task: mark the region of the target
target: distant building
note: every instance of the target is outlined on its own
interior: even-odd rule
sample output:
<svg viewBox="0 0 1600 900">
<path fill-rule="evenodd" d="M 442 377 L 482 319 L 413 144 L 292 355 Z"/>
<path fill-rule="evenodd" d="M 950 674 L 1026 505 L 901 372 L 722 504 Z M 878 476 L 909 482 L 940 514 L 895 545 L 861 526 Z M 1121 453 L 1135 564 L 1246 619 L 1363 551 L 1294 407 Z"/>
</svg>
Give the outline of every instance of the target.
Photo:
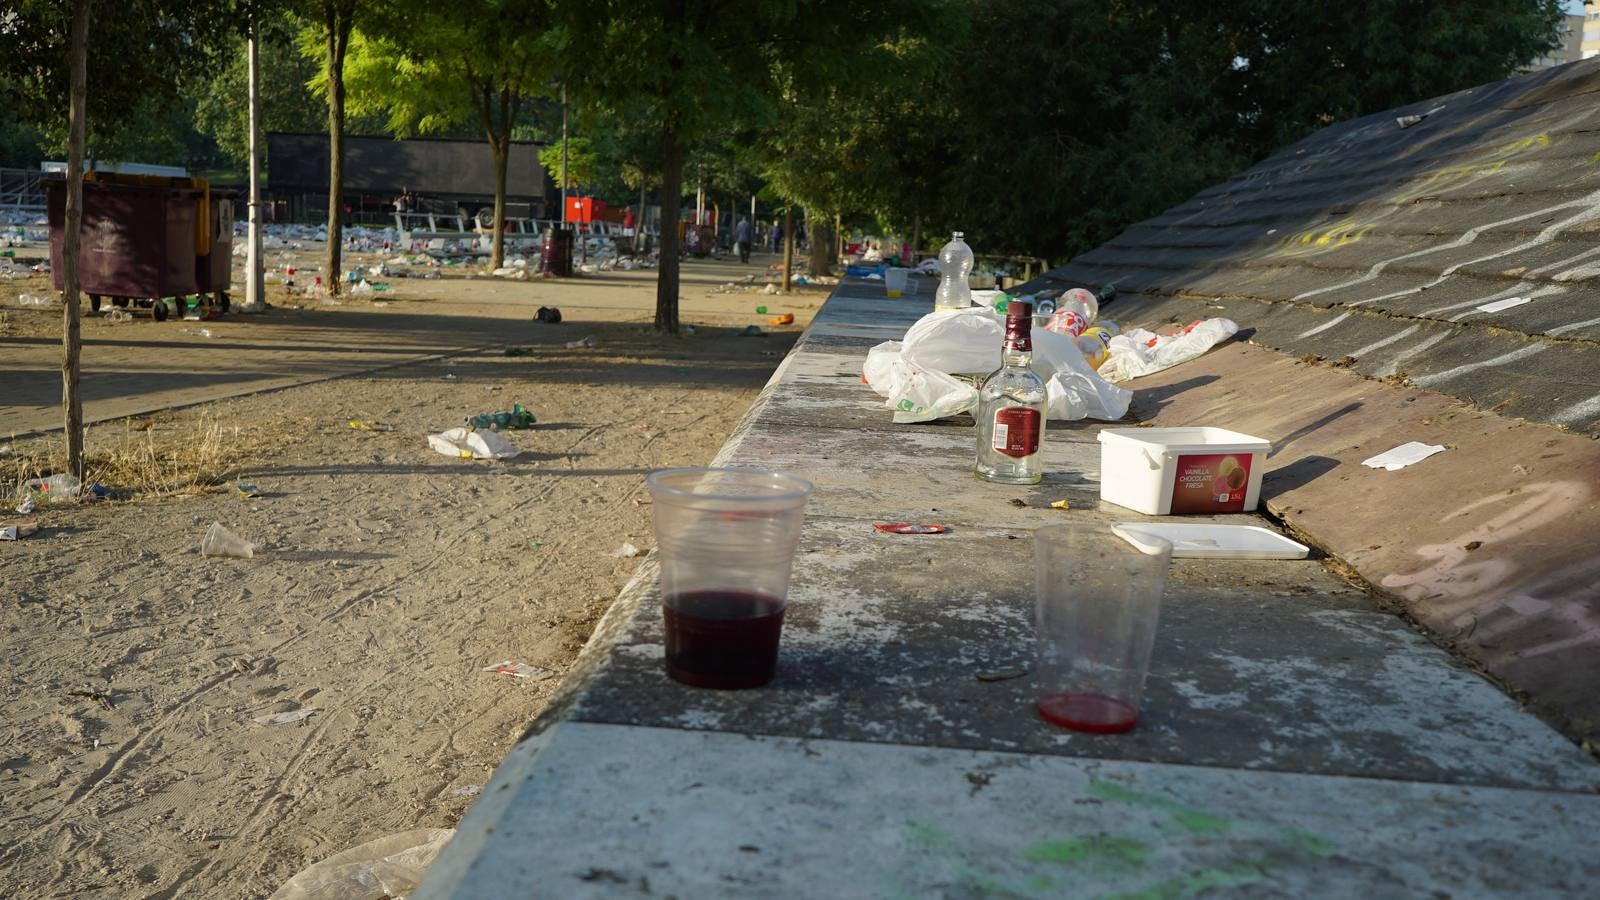
<svg viewBox="0 0 1600 900">
<path fill-rule="evenodd" d="M 1600 14 L 1565 14 L 1563 21 L 1556 26 L 1562 45 L 1549 55 L 1539 58 L 1529 65 L 1529 71 L 1566 64 L 1596 55 L 1600 50 Z"/>
<path fill-rule="evenodd" d="M 1585 59 L 1600 55 L 1600 12 L 1587 12 L 1583 17 L 1579 58 Z"/>
<path fill-rule="evenodd" d="M 495 187 L 493 158 L 489 145 L 481 140 L 422 138 L 399 140 L 383 137 L 346 136 L 343 194 L 353 222 L 392 223 L 393 200 L 403 189 L 415 192 L 432 211 L 461 210 L 470 216 L 493 203 Z M 279 215 L 295 220 L 315 220 L 326 216 L 330 144 L 326 134 L 273 133 L 267 136 L 267 187 L 275 204 L 283 204 Z M 546 209 L 552 183 L 538 160 L 539 143 L 512 141 L 507 169 L 507 217 L 553 218 L 558 212 L 559 202 Z"/>
</svg>

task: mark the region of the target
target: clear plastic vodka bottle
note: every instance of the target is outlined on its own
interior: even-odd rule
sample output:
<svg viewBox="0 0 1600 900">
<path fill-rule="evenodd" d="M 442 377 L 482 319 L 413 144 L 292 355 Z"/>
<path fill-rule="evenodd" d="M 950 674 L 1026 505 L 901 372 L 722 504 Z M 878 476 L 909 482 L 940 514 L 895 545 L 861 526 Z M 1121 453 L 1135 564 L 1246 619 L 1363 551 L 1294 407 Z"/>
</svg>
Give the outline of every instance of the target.
<svg viewBox="0 0 1600 900">
<path fill-rule="evenodd" d="M 977 429 L 976 474 L 985 480 L 1011 484 L 1036 484 L 1042 479 L 1042 441 L 1045 429 L 1046 389 L 1043 379 L 1031 369 L 1032 350 L 1031 346 L 1032 304 L 1014 299 L 1008 306 L 1001 368 L 989 376 L 980 387 L 976 417 Z"/>
<path fill-rule="evenodd" d="M 972 250 L 964 241 L 962 232 L 954 232 L 951 240 L 940 250 L 939 261 L 941 280 L 935 296 L 935 309 L 957 309 L 969 307 L 972 303 L 968 279 L 973 267 L 974 257 Z"/>
</svg>

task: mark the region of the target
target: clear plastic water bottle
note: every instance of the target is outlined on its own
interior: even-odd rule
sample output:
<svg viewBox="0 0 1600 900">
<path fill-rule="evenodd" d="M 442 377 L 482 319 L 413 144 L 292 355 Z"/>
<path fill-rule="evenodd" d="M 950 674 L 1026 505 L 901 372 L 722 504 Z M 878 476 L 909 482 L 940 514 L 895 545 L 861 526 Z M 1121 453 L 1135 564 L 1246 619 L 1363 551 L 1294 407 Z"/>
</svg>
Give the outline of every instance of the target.
<svg viewBox="0 0 1600 900">
<path fill-rule="evenodd" d="M 952 238 L 941 250 L 939 256 L 941 279 L 935 298 L 935 309 L 959 309 L 968 307 L 973 303 L 968 281 L 974 262 L 973 252 L 963 239 L 963 232 L 953 232 Z"/>
</svg>

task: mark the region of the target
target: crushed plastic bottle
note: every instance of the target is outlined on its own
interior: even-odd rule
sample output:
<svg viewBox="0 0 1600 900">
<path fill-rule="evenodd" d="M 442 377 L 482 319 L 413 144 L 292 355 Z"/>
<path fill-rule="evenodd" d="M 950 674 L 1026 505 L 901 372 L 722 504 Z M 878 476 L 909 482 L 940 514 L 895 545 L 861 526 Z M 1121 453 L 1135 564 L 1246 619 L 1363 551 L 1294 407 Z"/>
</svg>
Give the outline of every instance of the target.
<svg viewBox="0 0 1600 900">
<path fill-rule="evenodd" d="M 49 298 L 31 294 L 23 293 L 18 297 L 18 301 L 21 306 L 28 307 L 43 308 L 52 306 L 53 302 Z"/>
<path fill-rule="evenodd" d="M 43 478 L 28 479 L 23 485 L 27 496 L 45 504 L 70 502 L 77 500 L 82 490 L 82 485 L 78 478 L 68 473 L 62 473 Z"/>
<path fill-rule="evenodd" d="M 941 281 L 935 295 L 935 309 L 960 309 L 972 306 L 972 298 L 968 281 L 974 262 L 973 252 L 963 239 L 963 232 L 953 232 L 952 239 L 940 250 L 939 259 Z"/>
</svg>

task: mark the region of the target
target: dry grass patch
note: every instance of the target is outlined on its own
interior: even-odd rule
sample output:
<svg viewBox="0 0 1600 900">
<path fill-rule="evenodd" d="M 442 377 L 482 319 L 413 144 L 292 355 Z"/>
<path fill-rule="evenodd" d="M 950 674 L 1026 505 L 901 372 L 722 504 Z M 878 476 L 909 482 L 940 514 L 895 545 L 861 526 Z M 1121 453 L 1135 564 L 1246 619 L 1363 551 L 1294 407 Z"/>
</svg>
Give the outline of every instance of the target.
<svg viewBox="0 0 1600 900">
<path fill-rule="evenodd" d="M 233 476 L 267 440 L 259 431 L 224 425 L 213 416 L 203 415 L 194 421 L 183 422 L 137 419 L 86 429 L 85 482 L 106 485 L 117 499 L 140 499 L 201 493 Z M 53 437 L 0 459 L 0 474 L 17 494 L 25 481 L 68 471 L 64 439 Z"/>
</svg>

